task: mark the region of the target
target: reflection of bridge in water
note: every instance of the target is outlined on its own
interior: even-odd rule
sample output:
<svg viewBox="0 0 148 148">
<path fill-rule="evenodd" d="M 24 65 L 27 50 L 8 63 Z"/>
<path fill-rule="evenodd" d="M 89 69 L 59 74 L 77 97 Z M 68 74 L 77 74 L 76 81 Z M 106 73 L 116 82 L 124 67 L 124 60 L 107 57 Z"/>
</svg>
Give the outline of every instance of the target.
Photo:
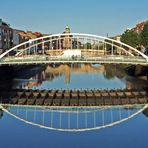
<svg viewBox="0 0 148 148">
<path fill-rule="evenodd" d="M 148 105 L 134 105 L 118 106 L 110 107 L 112 106 L 100 107 L 52 107 L 30 106 L 26 106 L 4 105 L 0 105 L 0 110 L 17 119 L 30 125 L 51 130 L 64 131 L 69 131 L 73 132 L 84 131 L 100 129 L 108 127 L 114 126 L 121 123 L 133 118 L 142 112 L 145 112 L 146 109 L 147 111 Z"/>
</svg>

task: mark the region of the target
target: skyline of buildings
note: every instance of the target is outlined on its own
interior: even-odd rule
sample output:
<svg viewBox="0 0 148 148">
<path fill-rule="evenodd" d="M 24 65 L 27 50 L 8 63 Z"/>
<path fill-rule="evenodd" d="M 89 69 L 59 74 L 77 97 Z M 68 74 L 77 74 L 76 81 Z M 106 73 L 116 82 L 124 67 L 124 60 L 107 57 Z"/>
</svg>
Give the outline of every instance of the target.
<svg viewBox="0 0 148 148">
<path fill-rule="evenodd" d="M 42 36 L 45 35 L 40 32 L 36 32 L 28 31 L 21 30 L 11 27 L 11 25 L 6 22 L 4 22 L 1 18 L 0 21 L 0 54 L 5 51 L 19 44 L 29 40 L 30 39 L 34 39 Z"/>
<path fill-rule="evenodd" d="M 16 29 L 12 27 L 11 26 L 9 23 L 7 23 L 1 19 L 0 20 L 0 54 L 5 51 L 19 44 L 29 40 L 32 39 L 44 36 L 45 35 L 50 35 L 48 34 L 44 34 L 40 32 L 27 31 Z M 129 28 L 135 31 L 135 32 L 140 33 L 146 23 L 148 23 L 148 20 L 144 20 L 146 21 L 140 22 L 139 23 L 134 26 L 136 27 L 131 28 Z M 65 48 L 69 48 L 71 41 L 69 40 L 64 39 L 63 46 Z M 72 32 L 70 30 L 70 28 L 67 24 L 63 33 L 63 34 L 68 33 Z M 118 35 L 113 38 L 119 41 L 120 41 L 120 35 Z"/>
</svg>

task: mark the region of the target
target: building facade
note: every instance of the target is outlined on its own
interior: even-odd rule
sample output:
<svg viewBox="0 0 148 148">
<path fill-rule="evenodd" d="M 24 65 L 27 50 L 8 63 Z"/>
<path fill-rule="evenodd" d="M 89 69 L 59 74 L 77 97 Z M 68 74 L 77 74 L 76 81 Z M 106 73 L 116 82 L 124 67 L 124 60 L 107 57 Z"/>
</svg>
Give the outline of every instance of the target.
<svg viewBox="0 0 148 148">
<path fill-rule="evenodd" d="M 4 52 L 12 47 L 13 47 L 13 30 L 10 26 L 10 25 L 5 22 L 4 23 L 2 19 L 0 19 L 0 54 Z"/>
</svg>

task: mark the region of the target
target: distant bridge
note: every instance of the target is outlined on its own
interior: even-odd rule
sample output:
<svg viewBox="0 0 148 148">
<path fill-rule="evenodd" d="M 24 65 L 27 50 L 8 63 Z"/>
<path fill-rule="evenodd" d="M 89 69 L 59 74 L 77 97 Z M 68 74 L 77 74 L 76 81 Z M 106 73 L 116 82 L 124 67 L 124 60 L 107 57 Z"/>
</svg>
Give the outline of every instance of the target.
<svg viewBox="0 0 148 148">
<path fill-rule="evenodd" d="M 30 40 L 14 47 L 5 52 L 0 55 L 0 65 L 11 65 L 38 64 L 61 63 L 99 63 L 97 64 L 106 63 L 129 64 L 134 64 L 147 65 L 148 63 L 148 56 L 146 55 L 134 48 L 121 42 L 108 38 L 100 36 L 88 34 L 75 33 L 72 33 L 68 34 L 56 34 L 42 37 Z M 63 52 L 63 50 L 68 50 L 81 50 L 81 56 L 76 56 L 68 57 L 62 56 Z"/>
</svg>

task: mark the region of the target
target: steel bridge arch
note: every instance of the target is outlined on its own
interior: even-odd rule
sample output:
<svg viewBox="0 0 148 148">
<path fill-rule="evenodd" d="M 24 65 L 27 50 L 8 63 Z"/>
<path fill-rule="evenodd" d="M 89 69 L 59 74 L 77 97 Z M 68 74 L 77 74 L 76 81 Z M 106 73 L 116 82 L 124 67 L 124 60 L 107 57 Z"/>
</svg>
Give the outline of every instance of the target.
<svg viewBox="0 0 148 148">
<path fill-rule="evenodd" d="M 29 44 L 29 47 L 28 47 L 20 52 L 25 52 L 23 51 L 30 49 L 28 48 L 33 47 L 37 45 L 37 43 L 34 42 L 36 42 L 42 40 L 42 42 L 38 44 L 44 43 L 45 42 L 46 42 L 45 38 L 46 39 L 50 38 L 51 42 L 53 40 L 55 40 L 55 38 L 65 37 L 70 38 L 70 36 L 74 36 L 82 38 L 83 36 L 83 39 L 88 39 L 92 40 L 90 39 L 97 41 L 102 41 L 104 44 L 105 42 L 108 44 L 112 45 L 121 49 L 122 50 L 123 50 L 129 54 L 131 56 L 135 56 L 129 51 L 128 51 L 121 46 L 123 46 L 129 49 L 142 57 L 147 61 L 148 61 L 148 56 L 134 48 L 126 44 L 113 39 L 101 36 L 91 34 L 77 33 L 71 33 L 67 34 L 55 34 L 41 37 L 33 39 L 30 40 L 20 44 L 8 50 L 0 55 L 0 59 L 1 59 L 11 52 L 12 51 L 14 51 L 22 46 Z M 120 47 L 117 45 L 115 44 L 119 44 L 120 46 Z M 34 43 L 36 44 L 30 45 L 31 44 Z M 106 41 L 106 40 L 108 41 L 110 42 L 107 42 Z"/>
</svg>

